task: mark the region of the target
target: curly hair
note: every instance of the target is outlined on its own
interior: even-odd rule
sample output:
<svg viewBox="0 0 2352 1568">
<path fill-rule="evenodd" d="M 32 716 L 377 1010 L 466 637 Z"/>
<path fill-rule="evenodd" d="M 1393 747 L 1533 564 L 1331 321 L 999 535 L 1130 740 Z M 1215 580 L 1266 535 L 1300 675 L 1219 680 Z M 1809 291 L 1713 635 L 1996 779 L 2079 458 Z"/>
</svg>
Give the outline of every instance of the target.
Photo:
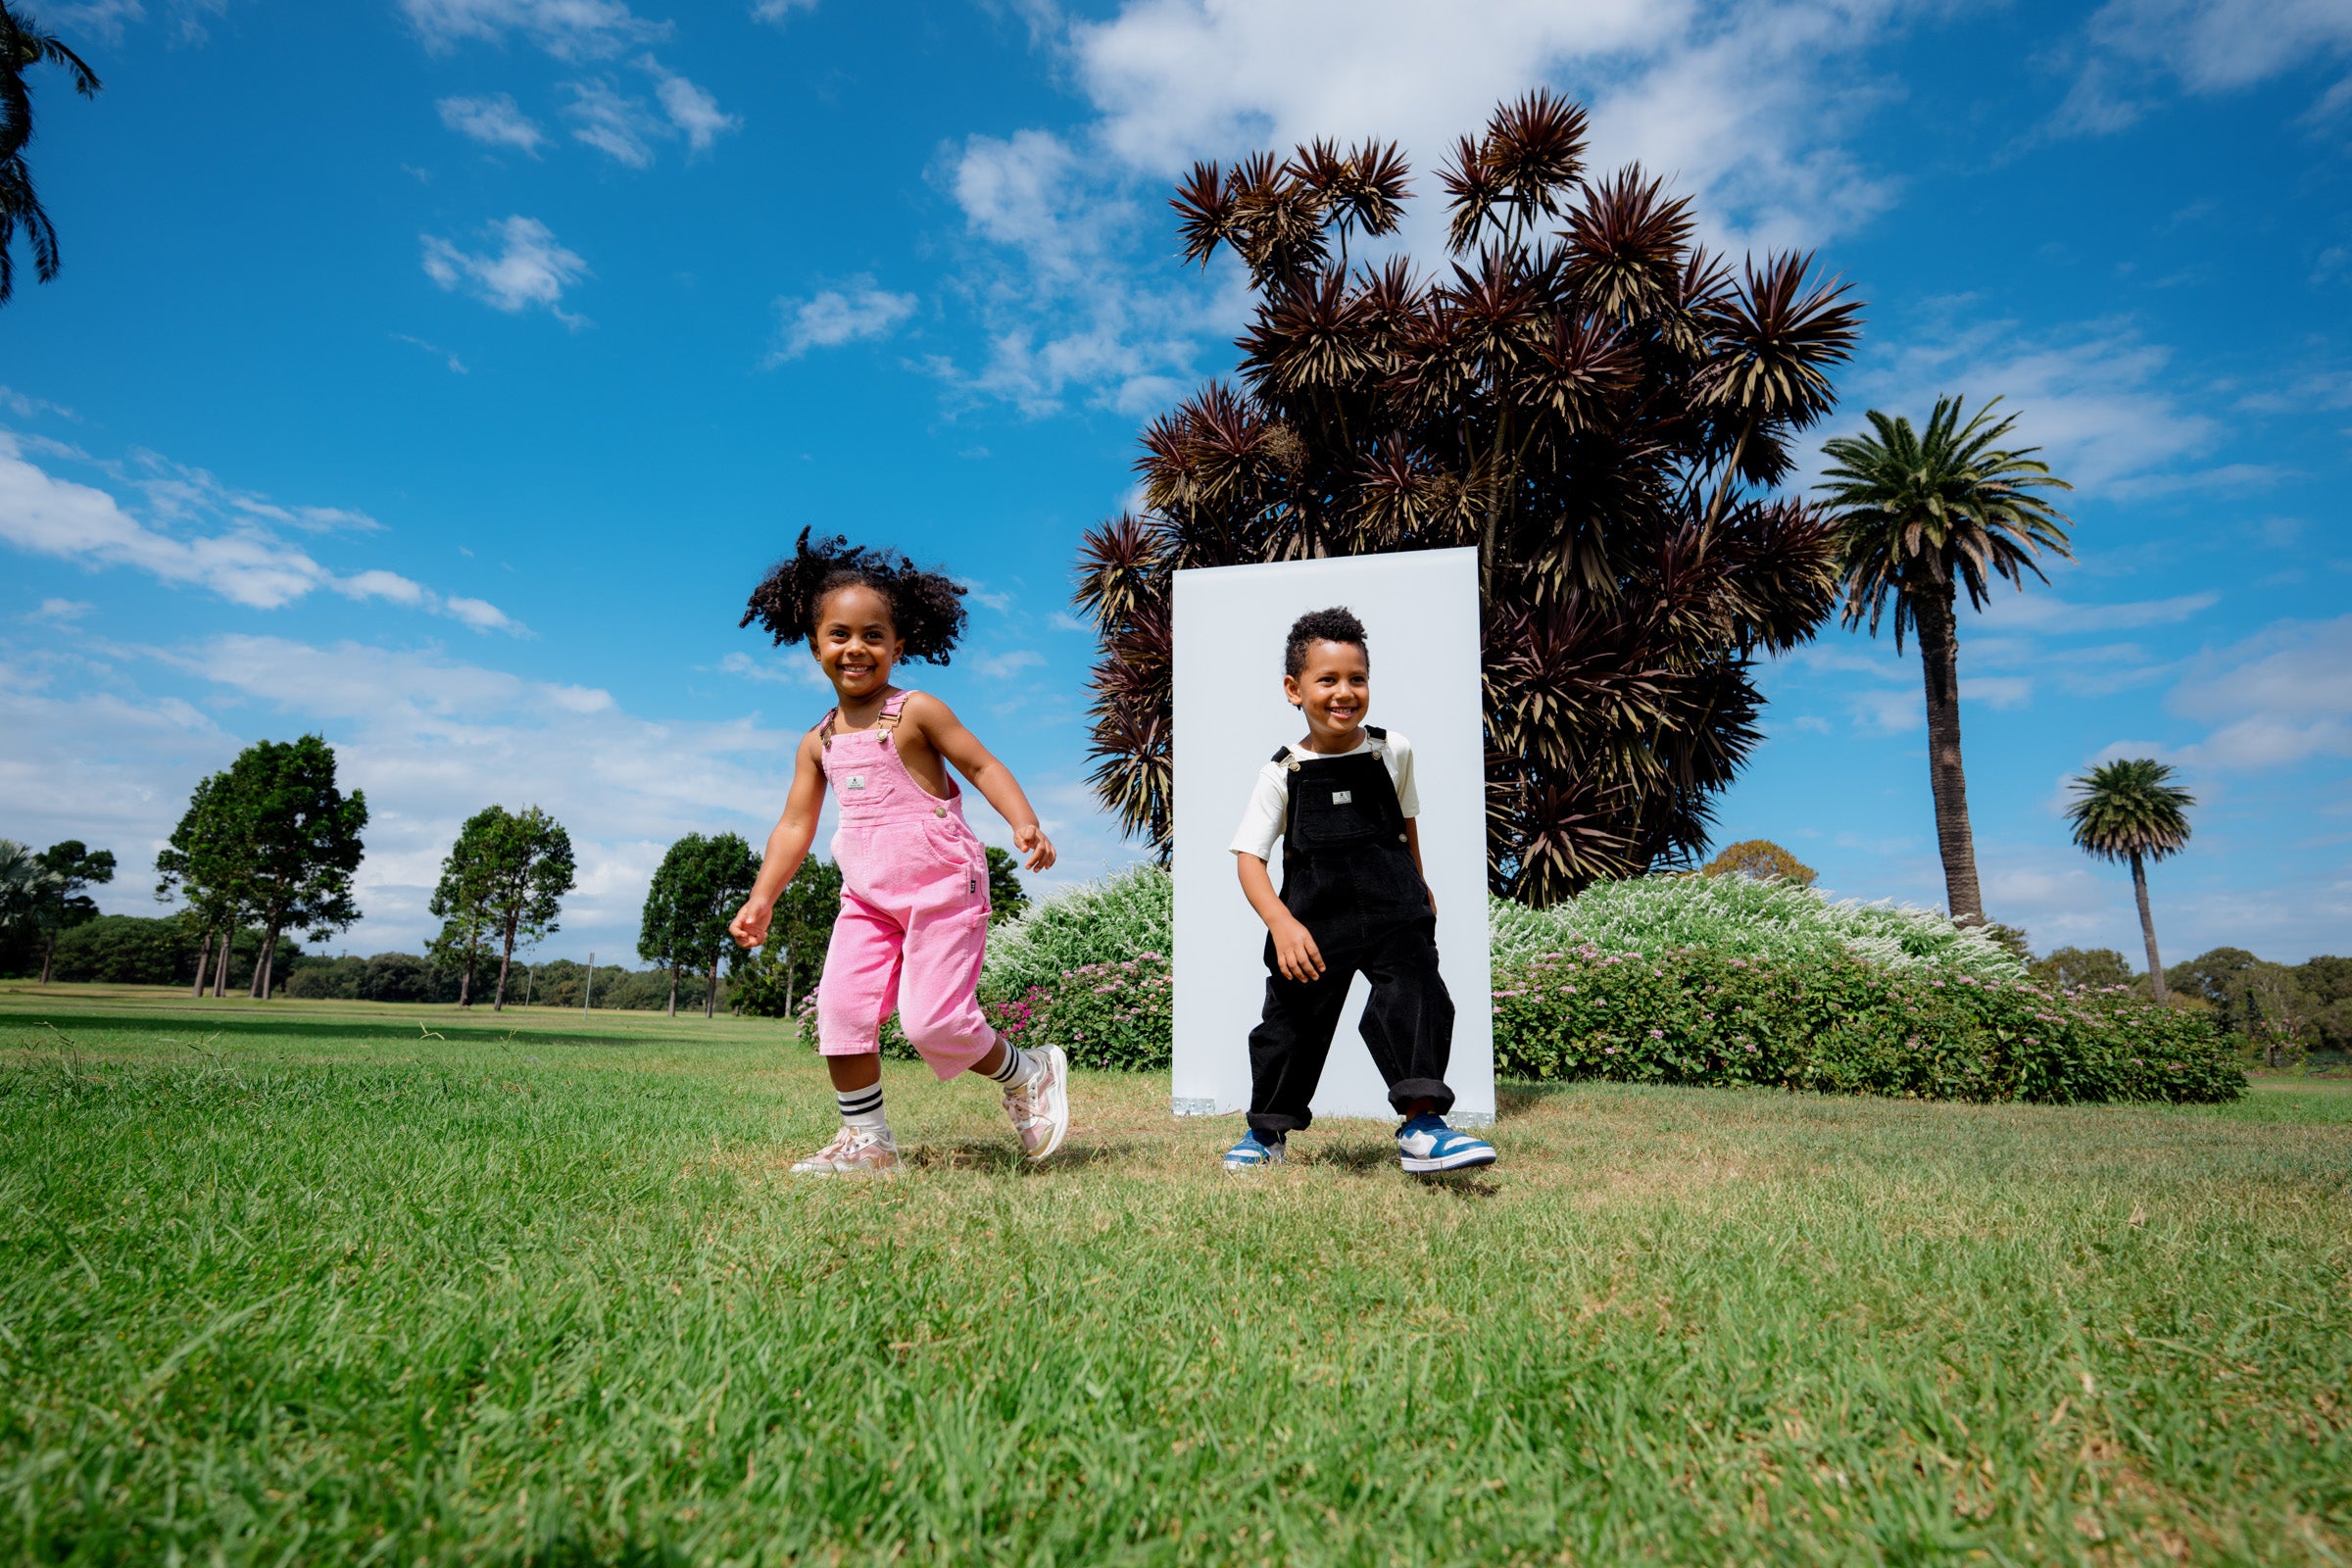
<svg viewBox="0 0 2352 1568">
<path fill-rule="evenodd" d="M 1364 653 L 1368 662 L 1368 644 L 1362 621 L 1346 607 L 1334 607 L 1301 614 L 1291 626 L 1285 647 L 1285 675 L 1295 677 L 1303 671 L 1306 648 L 1314 642 L 1327 641 L 1353 645 Z"/>
<path fill-rule="evenodd" d="M 739 627 L 758 619 L 780 644 L 813 639 L 823 601 L 841 588 L 861 585 L 876 591 L 889 606 L 893 628 L 904 643 L 904 658 L 946 665 L 968 618 L 961 601 L 967 590 L 942 572 L 918 569 L 910 559 L 887 550 L 852 545 L 841 535 L 811 541 L 811 531 L 804 527 L 793 555 L 774 565 L 751 594 Z"/>
</svg>

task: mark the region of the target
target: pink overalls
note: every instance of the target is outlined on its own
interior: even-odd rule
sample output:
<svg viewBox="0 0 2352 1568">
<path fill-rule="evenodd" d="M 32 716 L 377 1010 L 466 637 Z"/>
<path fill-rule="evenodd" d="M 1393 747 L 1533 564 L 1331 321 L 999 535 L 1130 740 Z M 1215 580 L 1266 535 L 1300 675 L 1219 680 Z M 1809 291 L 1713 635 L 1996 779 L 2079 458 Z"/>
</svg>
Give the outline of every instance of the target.
<svg viewBox="0 0 2352 1568">
<path fill-rule="evenodd" d="M 956 1076 L 986 1057 L 998 1038 L 976 1002 L 989 911 L 985 849 L 964 821 L 960 792 L 951 775 L 947 799 L 932 797 L 909 773 L 891 741 L 908 691 L 890 697 L 873 729 L 837 733 L 837 709 L 822 721 L 822 764 L 840 810 L 833 856 L 843 874 L 844 891 L 817 993 L 819 1053 L 839 1056 L 877 1051 L 880 1023 L 895 1007 L 908 1039 L 942 1081 Z"/>
</svg>

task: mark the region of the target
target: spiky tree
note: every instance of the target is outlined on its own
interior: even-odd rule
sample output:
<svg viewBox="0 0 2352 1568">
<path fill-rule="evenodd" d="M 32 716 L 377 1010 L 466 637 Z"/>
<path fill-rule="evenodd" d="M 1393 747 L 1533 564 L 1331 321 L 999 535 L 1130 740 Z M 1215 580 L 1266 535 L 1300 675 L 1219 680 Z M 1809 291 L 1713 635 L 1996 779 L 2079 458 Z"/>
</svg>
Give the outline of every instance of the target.
<svg viewBox="0 0 2352 1568">
<path fill-rule="evenodd" d="M 2072 782 L 2075 798 L 2067 811 L 2076 845 L 2097 858 L 2130 862 L 2153 995 L 2159 1003 L 2169 996 L 2148 896 L 2145 862 L 2163 859 L 2184 849 L 2192 833 L 2184 812 L 2196 804 L 2187 791 L 2171 783 L 2173 768 L 2152 759 L 2117 760 L 2094 767 Z"/>
<path fill-rule="evenodd" d="M 1901 417 L 1869 411 L 1875 435 L 1834 439 L 1823 448 L 1833 462 L 1821 487 L 1838 518 L 1839 570 L 1845 587 L 1844 621 L 1850 627 L 1865 622 L 1874 637 L 1890 602 L 1898 654 L 1906 627 L 1915 628 L 1923 665 L 1932 791 L 1950 916 L 1959 924 L 1977 924 L 1984 919 L 1966 801 L 1958 692 L 1956 604 L 1962 589 L 1975 609 L 1984 607 L 1994 578 L 2005 578 L 2022 592 L 2025 571 L 2047 581 L 2034 558 L 2043 547 L 2069 560 L 2068 521 L 2036 490 L 2072 488 L 2032 455 L 2040 449 L 2000 447 L 2016 417 L 1992 418 L 1997 397 L 1962 423 L 1960 398 L 1940 398 L 1923 434 Z"/>
<path fill-rule="evenodd" d="M 1463 546 L 1479 549 L 1486 657 L 1484 707 L 1491 884 L 1536 905 L 1660 860 L 1688 862 L 1706 845 L 1710 803 L 1757 741 L 1751 660 L 1805 641 L 1835 603 L 1829 528 L 1806 504 L 1768 493 L 1791 470 L 1788 441 L 1833 406 L 1829 371 L 1850 352 L 1860 308 L 1793 254 L 1734 270 L 1694 243 L 1690 206 L 1636 168 L 1588 180 L 1583 111 L 1541 91 L 1497 110 L 1481 136 L 1462 138 L 1444 171 L 1451 265 L 1427 278 L 1403 259 L 1351 263 L 1356 240 L 1396 233 L 1407 196 L 1407 168 L 1394 145 L 1308 143 L 1287 160 L 1261 153 L 1230 169 L 1199 164 L 1175 196 L 1186 259 L 1204 263 L 1224 248 L 1245 266 L 1256 302 L 1235 385 L 1213 383 L 1148 426 L 1143 435 L 1144 514 L 1107 521 L 1086 536 L 1077 599 L 1099 625 L 1092 779 L 1127 830 L 1167 848 L 1170 807 L 1170 577 L 1188 567 Z"/>
<path fill-rule="evenodd" d="M 52 281 L 61 266 L 56 231 L 36 192 L 24 153 L 34 131 L 27 71 L 43 63 L 64 69 L 77 93 L 93 97 L 102 84 L 86 63 L 54 35 L 43 30 L 19 8 L 0 0 L 0 306 L 13 297 L 16 239 L 21 227 L 31 251 L 38 280 Z"/>
</svg>

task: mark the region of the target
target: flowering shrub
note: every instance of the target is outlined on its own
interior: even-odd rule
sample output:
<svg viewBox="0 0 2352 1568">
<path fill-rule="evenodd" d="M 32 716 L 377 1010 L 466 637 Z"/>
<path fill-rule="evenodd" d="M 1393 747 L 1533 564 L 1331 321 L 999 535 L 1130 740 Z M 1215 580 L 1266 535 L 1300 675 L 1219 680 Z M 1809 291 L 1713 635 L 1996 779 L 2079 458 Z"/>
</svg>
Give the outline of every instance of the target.
<svg viewBox="0 0 2352 1568">
<path fill-rule="evenodd" d="M 1496 967 L 1494 1004 L 1497 1076 L 1524 1079 L 1593 1078 L 1686 1084 L 1756 1084 L 1803 1090 L 1986 1102 L 2221 1101 L 2243 1093 L 2244 1075 L 2202 1014 L 2155 1006 L 2123 988 L 2067 992 L 1942 967 L 1890 967 L 1847 954 L 1763 961 L 1710 949 L 1675 949 L 1647 956 L 1588 944 Z"/>
<path fill-rule="evenodd" d="M 1075 1065 L 1127 1070 L 1164 1069 L 1170 1064 L 1172 1036 L 1172 976 L 1167 959 L 1157 952 L 1144 952 L 1132 959 L 1082 966 L 1063 973 L 1054 988 L 1032 987 L 1020 1002 L 1005 1005 L 1029 1009 L 1025 1020 L 1030 1036 L 1019 1043 L 1060 1045 Z"/>
<path fill-rule="evenodd" d="M 1032 904 L 1023 913 L 990 930 L 981 989 L 984 998 L 1004 1000 L 1021 996 L 1035 986 L 1058 992 L 1065 973 L 1099 964 L 1124 962 L 1145 954 L 1167 954 L 1172 948 L 1172 879 L 1167 869 L 1146 864 Z"/>
</svg>

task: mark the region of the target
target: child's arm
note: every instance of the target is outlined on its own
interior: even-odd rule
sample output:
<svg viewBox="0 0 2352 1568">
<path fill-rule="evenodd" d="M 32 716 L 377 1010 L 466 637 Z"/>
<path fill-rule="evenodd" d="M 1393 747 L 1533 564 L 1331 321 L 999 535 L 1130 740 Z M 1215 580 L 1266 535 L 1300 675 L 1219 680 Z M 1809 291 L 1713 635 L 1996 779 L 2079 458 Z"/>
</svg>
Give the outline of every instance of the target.
<svg viewBox="0 0 2352 1568">
<path fill-rule="evenodd" d="M 910 719 L 921 739 L 955 766 L 1011 827 L 1016 848 L 1026 857 L 1026 868 L 1033 872 L 1048 870 L 1055 863 L 1055 851 L 1042 830 L 1036 814 L 1011 772 L 981 744 L 943 702 L 924 694 L 915 694 L 905 707 L 902 730 Z"/>
<path fill-rule="evenodd" d="M 768 838 L 760 869 L 750 897 L 727 927 L 738 945 L 747 949 L 759 947 L 766 938 L 776 901 L 797 872 L 813 839 L 822 808 L 825 787 L 818 737 L 811 731 L 797 748 L 795 777 L 782 814 Z"/>
<path fill-rule="evenodd" d="M 1241 885 L 1249 902 L 1266 925 L 1273 940 L 1277 967 L 1285 977 L 1301 984 L 1321 977 L 1325 966 L 1311 933 L 1282 903 L 1272 885 L 1264 858 L 1245 852 L 1235 852 Z"/>
</svg>

